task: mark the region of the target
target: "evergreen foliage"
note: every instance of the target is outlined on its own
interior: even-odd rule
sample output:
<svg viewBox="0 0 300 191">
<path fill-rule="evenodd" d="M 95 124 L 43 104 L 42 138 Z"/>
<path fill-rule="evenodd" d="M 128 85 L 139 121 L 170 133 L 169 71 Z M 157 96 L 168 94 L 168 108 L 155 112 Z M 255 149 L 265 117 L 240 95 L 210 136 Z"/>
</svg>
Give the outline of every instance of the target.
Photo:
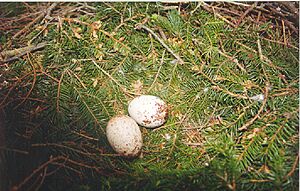
<svg viewBox="0 0 300 191">
<path fill-rule="evenodd" d="M 94 3 L 98 14 L 94 17 L 84 16 L 50 24 L 48 34 L 37 38 L 36 42 L 47 41 L 48 45 L 44 50 L 24 56 L 24 58 L 0 68 L 2 83 L 5 78 L 8 84 L 3 85 L 0 94 L 0 101 L 6 117 L 6 148 L 1 150 L 1 159 L 7 166 L 8 181 L 4 188 L 9 188 L 18 185 L 36 169 L 48 161 L 54 160 L 20 187 L 25 190 L 31 190 L 31 186 L 36 187 L 44 175 L 43 185 L 39 185 L 41 190 L 238 190 L 298 190 L 298 126 L 299 115 L 298 94 L 299 70 L 298 49 L 290 48 L 265 40 L 264 34 L 277 40 L 279 34 L 269 27 L 271 23 L 261 26 L 246 23 L 238 28 L 233 28 L 200 8 L 196 9 L 197 3 L 189 3 L 181 14 L 176 10 L 164 10 L 160 3 Z M 155 130 L 141 128 L 144 140 L 143 153 L 141 157 L 130 160 L 119 157 L 109 146 L 104 133 L 107 122 L 114 115 L 127 114 L 128 102 L 139 93 L 157 95 L 168 103 L 170 112 L 167 123 Z M 144 21 L 149 20 L 145 25 L 151 29 L 161 38 L 166 37 L 164 41 L 175 53 L 180 55 L 185 63 L 181 65 L 175 59 L 153 35 L 144 30 L 137 30 L 135 25 Z M 31 40 L 36 34 L 35 30 L 22 40 Z M 292 43 L 297 45 L 299 39 L 294 39 Z"/>
</svg>

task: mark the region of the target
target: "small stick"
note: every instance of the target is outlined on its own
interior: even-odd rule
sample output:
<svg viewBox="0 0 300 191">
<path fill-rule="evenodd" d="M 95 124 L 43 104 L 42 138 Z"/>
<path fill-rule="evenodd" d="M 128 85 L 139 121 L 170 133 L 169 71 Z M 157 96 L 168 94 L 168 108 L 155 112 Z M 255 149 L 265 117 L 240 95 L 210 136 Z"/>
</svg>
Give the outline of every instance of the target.
<svg viewBox="0 0 300 191">
<path fill-rule="evenodd" d="M 95 138 L 82 134 L 83 133 L 79 133 L 75 131 L 70 131 L 73 133 L 85 138 L 91 140 L 95 141 L 99 141 L 100 140 Z"/>
<path fill-rule="evenodd" d="M 107 76 L 115 83 L 118 85 L 125 94 L 131 97 L 134 97 L 131 95 L 141 95 L 139 94 L 127 91 L 126 88 L 124 88 L 122 84 L 121 84 L 115 79 L 107 72 L 98 65 L 94 59 L 85 59 L 88 60 L 92 61 L 95 66 Z"/>
<path fill-rule="evenodd" d="M 265 90 L 263 103 L 262 104 L 260 108 L 259 109 L 258 113 L 250 120 L 241 127 L 237 129 L 240 131 L 245 130 L 247 130 L 248 127 L 254 123 L 257 118 L 259 118 L 259 116 L 262 112 L 267 102 L 268 97 L 269 85 L 270 84 L 266 84 Z"/>
<path fill-rule="evenodd" d="M 147 31 L 151 34 L 161 43 L 163 47 L 165 47 L 169 53 L 170 53 L 178 60 L 179 64 L 182 64 L 180 65 L 184 64 L 184 62 L 180 57 L 180 56 L 175 53 L 174 52 L 174 51 L 165 44 L 163 40 L 156 35 L 151 29 L 142 24 L 137 24 L 135 28 L 141 30 L 139 29 L 143 29 Z"/>
<path fill-rule="evenodd" d="M 13 108 L 15 109 L 19 107 L 19 106 L 25 102 L 33 90 L 34 87 L 37 79 L 37 75 L 36 70 L 33 63 L 32 62 L 30 58 L 29 54 L 27 54 L 29 62 L 33 70 L 33 79 L 32 84 L 30 89 L 23 100 L 18 105 Z"/>
<path fill-rule="evenodd" d="M 279 70 L 283 70 L 284 69 L 280 67 L 273 64 L 271 60 L 267 57 L 265 55 L 261 54 L 263 61 L 267 62 L 270 66 Z M 236 41 L 236 45 L 237 44 L 247 49 L 248 50 L 249 50 L 255 53 L 257 53 L 259 52 L 255 50 L 250 47 L 247 46 L 238 41 Z"/>
<path fill-rule="evenodd" d="M 289 172 L 284 178 L 285 179 L 286 179 L 291 176 L 292 176 L 296 169 L 299 161 L 299 153 L 297 153 L 297 156 L 293 164 L 292 168 Z"/>
<path fill-rule="evenodd" d="M 28 53 L 44 48 L 47 44 L 44 42 L 43 42 L 36 45 L 32 45 L 13 50 L 3 51 L 0 53 L 0 57 L 3 59 L 0 58 L 0 62 L 7 63 L 5 62 L 10 62 L 16 60 L 22 56 L 27 54 Z M 4 60 L 5 57 L 11 57 L 9 58 Z"/>
<path fill-rule="evenodd" d="M 11 190 L 18 190 L 23 186 L 36 174 L 41 170 L 48 166 L 51 163 L 58 160 L 64 159 L 66 157 L 60 156 L 53 158 L 51 156 L 49 160 L 38 167 L 37 169 L 33 170 L 33 172 L 28 176 L 20 183 L 12 188 Z"/>
<path fill-rule="evenodd" d="M 219 53 L 224 56 L 228 58 L 234 62 L 234 64 L 235 62 L 237 66 L 244 72 L 246 72 L 245 68 L 239 63 L 237 59 L 226 54 L 220 50 L 218 50 Z"/>
<path fill-rule="evenodd" d="M 61 85 L 65 72 L 65 70 L 62 74 L 58 83 L 57 95 L 56 100 L 56 108 L 57 112 L 61 111 L 59 109 L 59 103 L 60 93 Z"/>
<path fill-rule="evenodd" d="M 263 37 L 259 37 L 263 40 L 264 40 L 275 43 L 283 45 L 285 45 L 290 48 L 292 48 L 298 50 L 299 50 L 299 48 L 295 46 L 290 44 L 287 42 L 283 42 L 270 39 Z"/>
<path fill-rule="evenodd" d="M 203 5 L 201 5 L 205 10 L 209 12 L 214 14 L 215 15 L 220 19 L 227 23 L 228 24 L 233 27 L 237 26 L 222 16 L 221 14 L 217 13 L 213 10 L 211 10 L 212 7 L 212 9 L 214 8 L 209 5 L 203 2 Z"/>
<path fill-rule="evenodd" d="M 164 60 L 165 51 L 164 49 L 160 64 L 160 66 L 156 75 L 151 85 L 148 90 L 149 93 L 150 91 L 153 87 L 153 86 L 155 83 L 157 79 L 163 64 Z"/>
<path fill-rule="evenodd" d="M 262 62 L 263 60 L 263 56 L 261 46 L 260 39 L 259 38 L 257 39 L 258 51 L 259 57 Z"/>
<path fill-rule="evenodd" d="M 30 23 L 27 25 L 21 30 L 12 37 L 12 39 L 14 39 L 18 37 L 22 34 L 29 30 L 29 28 L 37 22 L 44 17 L 49 17 L 50 14 L 52 10 L 56 7 L 58 3 L 54 3 L 44 12 L 43 12 Z"/>
<path fill-rule="evenodd" d="M 252 7 L 249 7 L 239 19 L 237 22 L 236 27 L 237 28 L 240 24 L 241 22 L 249 12 L 250 12 L 257 6 L 257 2 L 255 2 L 255 3 L 250 6 Z"/>
<path fill-rule="evenodd" d="M 285 24 L 284 20 L 281 20 L 282 24 L 283 36 L 284 44 L 286 47 L 287 44 L 285 30 Z"/>
</svg>

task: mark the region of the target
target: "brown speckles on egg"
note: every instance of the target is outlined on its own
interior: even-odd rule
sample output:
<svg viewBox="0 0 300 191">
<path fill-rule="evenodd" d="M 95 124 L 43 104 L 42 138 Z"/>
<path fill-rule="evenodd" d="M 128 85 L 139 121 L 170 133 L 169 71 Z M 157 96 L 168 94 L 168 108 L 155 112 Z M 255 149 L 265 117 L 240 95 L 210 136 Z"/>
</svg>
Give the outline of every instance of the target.
<svg viewBox="0 0 300 191">
<path fill-rule="evenodd" d="M 166 103 L 158 97 L 157 96 L 147 95 L 141 95 L 143 96 L 139 96 L 132 100 L 129 104 L 128 111 L 130 116 L 139 124 L 146 127 L 153 128 L 161 126 L 167 120 L 168 112 L 168 108 Z"/>
<path fill-rule="evenodd" d="M 139 156 L 137 155 L 141 152 L 142 144 L 142 136 L 139 127 L 135 121 L 131 118 L 130 117 L 125 115 L 120 115 L 122 116 L 117 116 L 113 118 L 109 121 L 107 126 L 106 131 L 107 138 L 110 144 L 115 151 L 123 156 L 130 157 Z"/>
</svg>

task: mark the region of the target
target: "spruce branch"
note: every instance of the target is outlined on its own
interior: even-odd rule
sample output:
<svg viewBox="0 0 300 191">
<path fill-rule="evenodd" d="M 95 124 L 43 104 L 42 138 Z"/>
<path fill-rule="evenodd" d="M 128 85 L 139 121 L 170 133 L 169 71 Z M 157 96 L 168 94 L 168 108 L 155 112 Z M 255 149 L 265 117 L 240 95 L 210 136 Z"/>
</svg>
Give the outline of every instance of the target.
<svg viewBox="0 0 300 191">
<path fill-rule="evenodd" d="M 64 75 L 67 70 L 64 70 L 66 71 L 62 71 L 64 72 L 62 73 L 58 83 L 57 93 L 56 100 L 56 109 L 58 113 L 60 111 L 59 106 L 60 108 L 59 104 L 60 94 L 61 89 L 61 85 Z"/>
<path fill-rule="evenodd" d="M 273 63 L 269 58 L 262 54 L 261 47 L 260 42 L 261 41 L 257 40 L 258 46 L 260 46 L 258 49 L 258 51 L 257 51 L 250 47 L 238 41 L 234 41 L 237 42 L 235 43 L 243 47 L 248 50 L 252 51 L 254 53 L 259 54 L 261 60 L 264 61 L 272 67 L 279 70 L 283 70 L 284 69 L 280 67 L 273 64 Z"/>
<path fill-rule="evenodd" d="M 221 54 L 221 55 L 226 57 L 230 59 L 235 63 L 236 63 L 237 66 L 244 72 L 246 72 L 245 68 L 239 63 L 238 59 L 237 59 L 226 54 L 220 50 L 217 51 Z"/>
<path fill-rule="evenodd" d="M 250 120 L 241 127 L 237 129 L 240 131 L 245 130 L 247 130 L 247 128 L 251 125 L 258 119 L 260 115 L 263 111 L 267 102 L 268 98 L 269 86 L 268 82 L 265 87 L 264 95 L 264 99 L 261 106 L 258 111 L 256 115 Z"/>
<path fill-rule="evenodd" d="M 149 28 L 142 24 L 138 24 L 135 26 L 136 27 L 134 28 L 139 30 L 143 29 L 150 33 L 160 42 L 163 47 L 177 59 L 178 63 L 182 65 L 183 63 L 184 65 L 184 61 L 181 58 L 180 56 L 175 53 L 174 52 L 170 47 L 169 49 L 169 46 L 165 44 L 163 40 Z"/>
<path fill-rule="evenodd" d="M 27 53 L 28 60 L 33 70 L 33 79 L 32 84 L 30 89 L 23 100 L 22 99 L 21 103 L 16 106 L 15 105 L 15 109 L 24 103 L 30 95 L 33 90 L 34 87 L 37 79 L 37 73 L 34 65 L 31 60 L 29 55 Z"/>
<path fill-rule="evenodd" d="M 295 160 L 290 171 L 288 173 L 284 178 L 284 179 L 288 179 L 287 178 L 292 176 L 294 173 L 296 169 L 299 164 L 299 152 L 298 152 Z"/>
<path fill-rule="evenodd" d="M 149 91 L 153 88 L 156 81 L 158 77 L 164 61 L 165 50 L 164 49 L 161 59 L 160 66 L 158 70 L 152 83 L 148 89 L 147 92 L 151 92 Z"/>
<path fill-rule="evenodd" d="M 75 92 L 76 91 L 80 98 L 83 103 L 87 109 L 89 113 L 93 118 L 95 122 L 100 128 L 105 135 L 105 132 L 103 128 L 95 115 L 93 111 L 86 102 L 85 100 L 78 89 L 75 87 L 74 88 Z"/>
<path fill-rule="evenodd" d="M 111 76 L 110 74 L 100 67 L 94 59 L 86 59 L 84 60 L 88 60 L 92 61 L 95 66 L 102 72 L 111 79 L 114 83 L 118 85 L 123 92 L 127 95 L 131 97 L 134 97 L 131 95 L 141 95 L 133 92 L 127 91 L 125 87 L 119 83 L 116 79 Z"/>
<path fill-rule="evenodd" d="M 282 132 L 285 127 L 286 129 L 286 123 L 288 122 L 288 118 L 286 118 L 285 121 L 280 124 L 280 125 L 269 140 L 268 143 L 268 145 L 263 154 L 265 156 L 267 156 L 272 148 L 274 148 L 274 144 L 276 144 L 275 141 L 279 140 L 277 139 L 281 137 L 280 135 Z"/>
</svg>

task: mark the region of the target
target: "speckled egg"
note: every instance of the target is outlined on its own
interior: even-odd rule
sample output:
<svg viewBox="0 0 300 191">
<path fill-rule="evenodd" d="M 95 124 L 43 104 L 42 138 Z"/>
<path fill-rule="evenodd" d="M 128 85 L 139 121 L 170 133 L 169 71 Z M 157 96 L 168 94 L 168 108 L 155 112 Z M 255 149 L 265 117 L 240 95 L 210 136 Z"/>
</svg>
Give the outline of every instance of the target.
<svg viewBox="0 0 300 191">
<path fill-rule="evenodd" d="M 129 103 L 128 110 L 129 115 L 140 125 L 145 127 L 152 128 L 158 127 L 165 123 L 166 120 L 168 115 L 168 109 L 167 105 L 163 100 L 156 96 L 148 95 L 142 95 L 135 98 Z"/>
<path fill-rule="evenodd" d="M 143 142 L 142 141 L 142 135 L 139 127 L 137 123 L 130 117 L 126 115 L 120 115 L 122 116 L 117 116 L 110 119 L 106 128 L 106 135 L 109 142 L 112 147 L 115 151 L 123 156 L 130 157 L 138 156 L 140 154 Z"/>
</svg>

